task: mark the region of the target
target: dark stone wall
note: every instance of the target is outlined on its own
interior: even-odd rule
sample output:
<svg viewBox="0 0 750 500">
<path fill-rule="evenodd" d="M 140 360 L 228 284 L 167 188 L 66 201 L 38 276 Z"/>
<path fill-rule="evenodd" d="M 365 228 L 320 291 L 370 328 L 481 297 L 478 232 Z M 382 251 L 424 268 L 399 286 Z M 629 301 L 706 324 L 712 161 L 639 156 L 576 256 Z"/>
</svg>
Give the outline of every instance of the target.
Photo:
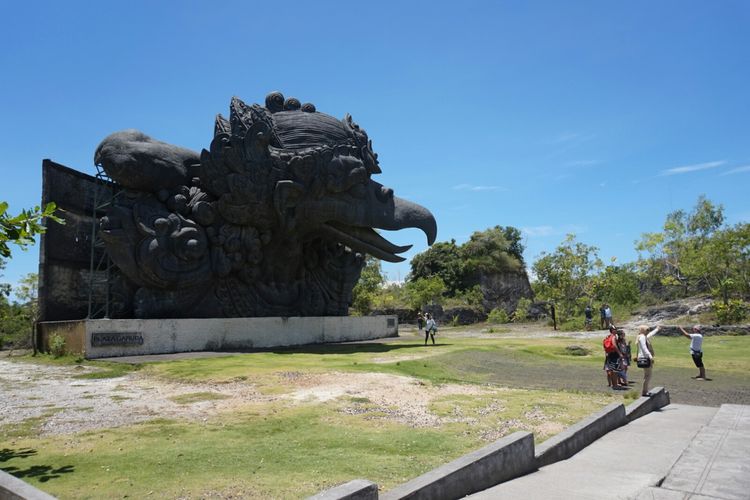
<svg viewBox="0 0 750 500">
<path fill-rule="evenodd" d="M 98 190 L 98 200 L 104 200 L 110 196 L 109 189 L 95 178 L 46 159 L 42 163 L 43 176 L 42 203 L 55 202 L 58 207 L 57 215 L 66 221 L 64 225 L 52 223 L 48 224 L 46 233 L 41 236 L 39 274 L 39 304 L 41 321 L 81 319 L 87 317 L 90 282 L 91 246 L 94 201 Z M 103 255 L 103 249 L 97 249 L 94 256 L 98 261 Z M 98 276 L 96 281 L 103 282 L 104 276 Z"/>
</svg>

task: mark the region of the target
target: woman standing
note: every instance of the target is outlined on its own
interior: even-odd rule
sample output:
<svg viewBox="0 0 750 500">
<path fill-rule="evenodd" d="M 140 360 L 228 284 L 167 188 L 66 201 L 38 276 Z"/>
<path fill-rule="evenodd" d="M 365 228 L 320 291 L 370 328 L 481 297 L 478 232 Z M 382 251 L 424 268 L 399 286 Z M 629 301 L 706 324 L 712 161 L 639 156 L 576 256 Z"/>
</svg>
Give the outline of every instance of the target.
<svg viewBox="0 0 750 500">
<path fill-rule="evenodd" d="M 637 340 L 637 357 L 635 358 L 638 367 L 644 369 L 644 379 L 642 389 L 642 396 L 648 396 L 649 385 L 651 378 L 654 361 L 654 351 L 649 339 L 657 333 L 661 328 L 658 326 L 650 332 L 646 333 L 648 329 L 644 324 L 639 327 L 639 334 Z"/>
</svg>

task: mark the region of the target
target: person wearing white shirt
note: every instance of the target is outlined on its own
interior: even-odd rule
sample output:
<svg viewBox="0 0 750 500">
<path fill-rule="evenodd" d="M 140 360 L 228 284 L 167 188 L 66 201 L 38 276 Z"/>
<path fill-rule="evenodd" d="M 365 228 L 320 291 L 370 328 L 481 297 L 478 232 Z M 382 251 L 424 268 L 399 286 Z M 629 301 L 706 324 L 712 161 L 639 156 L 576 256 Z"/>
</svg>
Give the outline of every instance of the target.
<svg viewBox="0 0 750 500">
<path fill-rule="evenodd" d="M 638 366 L 644 369 L 644 377 L 642 389 L 642 396 L 648 396 L 649 395 L 648 391 L 655 359 L 654 358 L 654 351 L 649 339 L 657 333 L 661 329 L 658 326 L 647 334 L 648 328 L 644 325 L 639 326 L 639 333 L 637 339 L 637 347 L 638 353 L 636 359 Z"/>
<path fill-rule="evenodd" d="M 679 328 L 684 336 L 691 339 L 690 350 L 695 365 L 699 370 L 699 374 L 691 378 L 704 381 L 706 380 L 706 373 L 702 358 L 703 358 L 703 353 L 702 349 L 703 337 L 700 325 L 694 325 L 692 329 L 692 333 L 688 333 L 680 326 Z"/>
</svg>

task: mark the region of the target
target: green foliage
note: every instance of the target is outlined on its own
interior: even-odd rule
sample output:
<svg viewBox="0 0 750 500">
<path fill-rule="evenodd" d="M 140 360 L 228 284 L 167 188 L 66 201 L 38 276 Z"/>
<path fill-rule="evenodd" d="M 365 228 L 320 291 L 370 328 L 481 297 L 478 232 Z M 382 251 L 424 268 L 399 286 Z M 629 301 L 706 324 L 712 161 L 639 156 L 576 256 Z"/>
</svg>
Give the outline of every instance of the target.
<svg viewBox="0 0 750 500">
<path fill-rule="evenodd" d="M 444 294 L 446 290 L 446 286 L 442 279 L 437 276 L 429 277 L 407 282 L 405 286 L 406 290 L 406 297 L 410 305 L 414 309 L 420 309 L 429 304 L 438 305 L 442 304 Z"/>
<path fill-rule="evenodd" d="M 365 266 L 362 270 L 359 281 L 355 286 L 352 292 L 352 307 L 358 314 L 363 315 L 368 314 L 371 310 L 374 301 L 385 280 L 382 274 L 382 268 L 379 260 L 369 255 L 366 258 Z"/>
<path fill-rule="evenodd" d="M 459 248 L 456 244 L 454 239 L 449 242 L 437 242 L 425 251 L 414 256 L 411 261 L 411 272 L 408 281 L 414 281 L 437 276 L 443 281 L 450 295 L 454 295 L 458 291 L 464 289 L 465 270 L 464 261 Z"/>
<path fill-rule="evenodd" d="M 53 334 L 49 339 L 49 346 L 50 352 L 54 358 L 59 358 L 65 354 L 65 340 L 61 335 Z"/>
<path fill-rule="evenodd" d="M 622 305 L 632 305 L 638 303 L 640 297 L 639 278 L 632 264 L 628 264 L 621 266 L 612 265 L 608 266 L 593 279 L 592 295 L 595 300 L 606 303 Z"/>
<path fill-rule="evenodd" d="M 713 306 L 717 319 L 720 324 L 737 324 L 743 321 L 747 317 L 750 307 L 743 300 L 734 299 L 727 302 L 729 303 L 718 302 L 714 302 Z"/>
<path fill-rule="evenodd" d="M 526 321 L 528 318 L 529 312 L 532 302 L 529 298 L 522 297 L 518 302 L 515 310 L 513 314 L 513 318 L 514 322 L 520 323 Z"/>
<path fill-rule="evenodd" d="M 523 261 L 519 253 L 523 250 L 520 240 L 520 233 L 516 228 L 510 227 L 504 228 L 499 225 L 487 230 L 474 232 L 468 241 L 460 248 L 466 263 L 466 270 L 470 273 L 488 273 L 500 271 L 518 270 L 522 267 Z M 511 242 L 509 238 L 516 238 Z"/>
<path fill-rule="evenodd" d="M 34 236 L 45 232 L 44 221 L 45 218 L 52 220 L 59 223 L 65 222 L 54 214 L 57 206 L 53 203 L 49 203 L 43 208 L 37 206 L 30 210 L 23 209 L 20 214 L 14 216 L 7 213 L 8 206 L 7 202 L 0 202 L 0 257 L 9 258 L 11 255 L 9 244 L 14 244 L 24 249 L 30 244 L 34 243 Z"/>
<path fill-rule="evenodd" d="M 411 272 L 408 279 L 412 281 L 438 276 L 445 284 L 447 297 L 453 297 L 464 294 L 475 286 L 477 275 L 491 273 L 522 270 L 523 266 L 523 248 L 520 230 L 510 226 L 496 226 L 487 230 L 474 232 L 465 244 L 458 246 L 455 241 L 437 243 L 427 250 L 413 257 L 411 263 Z M 474 304 L 478 304 L 482 301 L 473 300 Z"/>
<path fill-rule="evenodd" d="M 727 304 L 731 297 L 747 296 L 750 292 L 750 223 L 740 223 L 733 226 L 724 226 L 723 207 L 713 203 L 701 195 L 691 213 L 679 210 L 668 214 L 661 233 L 645 233 L 635 247 L 642 254 L 638 262 L 639 270 L 645 278 L 678 290 L 684 295 L 699 291 L 711 290 Z"/>
<path fill-rule="evenodd" d="M 538 260 L 532 265 L 536 278 L 534 285 L 534 290 L 542 300 L 555 302 L 557 315 L 561 322 L 583 310 L 592 291 L 594 272 L 602 267 L 597 248 L 576 241 L 575 235 L 569 234 L 554 252 L 550 254 L 543 252 Z"/>
<path fill-rule="evenodd" d="M 446 307 L 466 307 L 478 310 L 482 310 L 483 296 L 480 285 L 477 285 L 466 290 L 460 291 L 452 297 L 445 299 L 444 303 Z"/>
<path fill-rule="evenodd" d="M 492 324 L 502 324 L 509 323 L 510 319 L 507 313 L 504 309 L 500 308 L 494 308 L 488 315 L 487 321 Z"/>
</svg>

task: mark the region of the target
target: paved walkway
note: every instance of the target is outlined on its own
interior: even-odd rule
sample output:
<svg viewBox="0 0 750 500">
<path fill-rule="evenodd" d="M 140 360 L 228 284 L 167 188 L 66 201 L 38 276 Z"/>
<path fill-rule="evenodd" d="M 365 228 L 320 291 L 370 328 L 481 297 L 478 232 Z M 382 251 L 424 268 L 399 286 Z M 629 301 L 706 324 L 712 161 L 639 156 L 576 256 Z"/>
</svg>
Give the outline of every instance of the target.
<svg viewBox="0 0 750 500">
<path fill-rule="evenodd" d="M 616 499 L 655 499 L 662 500 L 693 499 L 750 499 L 750 457 L 750 406 L 724 405 L 722 409 L 672 404 L 659 411 L 653 412 L 627 425 L 609 433 L 569 459 L 542 468 L 538 471 L 478 493 L 470 497 L 476 499 L 522 499 L 526 500 L 577 499 L 585 500 Z"/>
</svg>

